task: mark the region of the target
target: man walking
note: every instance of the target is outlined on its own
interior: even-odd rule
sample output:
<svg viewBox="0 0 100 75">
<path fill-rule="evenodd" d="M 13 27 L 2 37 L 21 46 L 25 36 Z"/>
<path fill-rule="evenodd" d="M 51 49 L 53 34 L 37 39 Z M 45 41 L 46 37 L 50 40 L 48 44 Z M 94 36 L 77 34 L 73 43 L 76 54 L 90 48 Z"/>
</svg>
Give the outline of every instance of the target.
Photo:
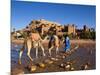
<svg viewBox="0 0 100 75">
<path fill-rule="evenodd" d="M 70 50 L 70 40 L 67 34 L 65 37 L 65 42 L 64 40 L 65 46 L 64 51 L 67 52 Z"/>
</svg>

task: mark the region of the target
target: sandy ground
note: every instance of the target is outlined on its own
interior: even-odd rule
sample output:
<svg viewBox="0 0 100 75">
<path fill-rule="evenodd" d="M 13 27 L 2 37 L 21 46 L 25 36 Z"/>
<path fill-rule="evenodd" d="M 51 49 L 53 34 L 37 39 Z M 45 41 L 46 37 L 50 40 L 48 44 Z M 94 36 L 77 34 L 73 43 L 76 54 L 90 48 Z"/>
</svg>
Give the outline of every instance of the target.
<svg viewBox="0 0 100 75">
<path fill-rule="evenodd" d="M 78 40 L 71 40 L 71 43 L 74 44 L 78 44 L 91 43 L 95 43 L 95 41 L 93 40 L 85 40 L 82 39 Z M 17 44 L 21 44 L 25 41 L 23 40 L 13 40 L 10 42 Z M 48 41 L 43 42 L 46 43 L 48 43 Z"/>
<path fill-rule="evenodd" d="M 59 50 L 59 53 L 57 58 L 55 55 L 55 47 L 52 51 L 52 57 L 49 57 L 48 54 L 48 49 L 47 45 L 48 41 L 44 43 L 45 50 L 46 56 L 44 57 L 42 56 L 42 52 L 40 48 L 39 51 L 39 57 L 37 60 L 35 57 L 35 49 L 33 48 L 31 52 L 31 55 L 34 60 L 33 62 L 30 61 L 26 54 L 27 50 L 24 51 L 22 58 L 22 63 L 20 66 L 18 63 L 18 57 L 19 51 L 22 46 L 23 41 L 21 40 L 13 40 L 11 46 L 12 44 L 11 49 L 11 73 L 12 75 L 16 75 L 25 73 L 26 74 L 33 73 L 37 73 L 52 72 L 70 71 L 88 70 L 92 70 L 96 68 L 96 42 L 92 40 L 71 40 L 71 50 L 73 50 L 72 52 L 68 53 L 63 53 L 64 47 L 65 46 L 61 43 Z M 45 60 L 51 60 L 51 58 L 55 58 L 59 59 L 57 61 L 53 60 L 52 59 L 53 63 L 51 64 L 44 63 Z M 32 64 L 36 66 L 36 70 L 33 72 L 32 73 L 28 67 L 31 65 L 32 67 Z M 37 64 L 42 63 L 46 66 L 43 68 L 42 68 Z M 72 49 L 77 45 L 79 46 L 78 49 L 74 50 Z M 68 63 L 70 63 L 70 67 L 69 67 Z M 61 66 L 61 64 L 64 64 L 64 66 Z M 66 65 L 66 69 L 65 67 Z M 67 68 L 68 66 L 69 68 Z"/>
</svg>

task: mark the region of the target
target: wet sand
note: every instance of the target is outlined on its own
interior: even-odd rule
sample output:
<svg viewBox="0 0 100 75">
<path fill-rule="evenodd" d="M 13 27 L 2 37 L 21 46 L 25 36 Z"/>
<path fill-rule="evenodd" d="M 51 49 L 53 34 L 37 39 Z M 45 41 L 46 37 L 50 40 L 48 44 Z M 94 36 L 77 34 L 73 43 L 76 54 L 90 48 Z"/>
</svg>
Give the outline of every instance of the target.
<svg viewBox="0 0 100 75">
<path fill-rule="evenodd" d="M 67 71 L 65 72 L 69 71 L 73 71 L 70 69 L 66 69 L 60 66 L 62 64 L 64 64 L 68 62 L 72 63 L 71 66 L 71 67 L 75 68 L 72 70 L 77 71 L 86 69 L 84 68 L 85 67 L 83 66 L 88 64 L 88 68 L 85 70 L 91 70 L 96 69 L 96 47 L 95 43 L 96 45 L 95 41 L 89 40 L 71 40 L 71 46 L 72 50 L 77 44 L 79 47 L 79 48 L 75 50 L 70 54 L 67 54 L 67 55 L 64 53 L 63 52 L 64 46 L 61 42 L 61 45 L 59 49 L 59 51 L 60 51 L 58 55 L 59 57 L 56 58 L 60 59 L 58 61 L 54 61 L 53 64 L 44 64 L 47 66 L 44 68 L 42 68 L 37 65 L 37 64 L 41 62 L 43 63 L 46 60 L 51 58 L 47 56 L 49 55 L 48 53 L 47 42 L 44 43 L 45 47 L 45 51 L 46 55 L 45 57 L 42 56 L 42 52 L 40 48 L 39 51 L 39 57 L 37 60 L 35 57 L 35 49 L 33 48 L 31 52 L 31 55 L 33 59 L 34 57 L 34 61 L 32 63 L 29 59 L 26 54 L 27 50 L 25 49 L 23 54 L 22 57 L 22 63 L 20 66 L 18 63 L 18 57 L 19 51 L 22 46 L 23 41 L 18 41 L 18 39 L 16 43 L 16 41 L 13 41 L 11 45 L 12 45 L 11 48 L 11 73 L 12 75 L 16 75 L 20 73 L 24 73 L 26 74 L 33 73 L 37 73 L 52 72 L 56 72 Z M 28 66 L 31 64 L 33 64 L 37 66 L 37 67 L 36 71 L 32 72 L 29 71 L 27 67 Z M 52 52 L 52 57 L 54 58 L 56 57 L 55 54 L 55 49 L 53 49 Z M 65 55 L 65 58 L 62 58 L 63 55 Z"/>
</svg>

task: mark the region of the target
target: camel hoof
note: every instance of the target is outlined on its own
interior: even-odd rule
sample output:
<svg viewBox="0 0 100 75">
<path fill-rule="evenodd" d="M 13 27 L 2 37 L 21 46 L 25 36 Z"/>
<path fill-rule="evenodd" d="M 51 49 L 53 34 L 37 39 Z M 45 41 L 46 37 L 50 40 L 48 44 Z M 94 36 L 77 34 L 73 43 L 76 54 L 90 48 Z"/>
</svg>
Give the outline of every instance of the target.
<svg viewBox="0 0 100 75">
<path fill-rule="evenodd" d="M 20 61 L 19 59 L 18 64 L 21 64 L 21 60 Z"/>
<path fill-rule="evenodd" d="M 45 56 L 46 56 L 46 54 L 42 55 Z"/>
<path fill-rule="evenodd" d="M 33 61 L 33 59 L 30 60 Z"/>
</svg>

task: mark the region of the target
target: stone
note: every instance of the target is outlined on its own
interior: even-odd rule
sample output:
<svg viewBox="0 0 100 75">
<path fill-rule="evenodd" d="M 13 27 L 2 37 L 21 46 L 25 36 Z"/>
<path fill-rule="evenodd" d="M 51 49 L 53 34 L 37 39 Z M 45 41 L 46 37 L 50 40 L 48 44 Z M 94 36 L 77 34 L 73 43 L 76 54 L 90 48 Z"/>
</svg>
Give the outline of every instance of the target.
<svg viewBox="0 0 100 75">
<path fill-rule="evenodd" d="M 63 55 L 62 57 L 63 59 L 67 57 Z"/>
<path fill-rule="evenodd" d="M 38 64 L 40 68 L 45 68 L 47 66 L 43 63 L 40 63 Z"/>
<path fill-rule="evenodd" d="M 71 65 L 67 65 L 66 64 L 65 69 L 70 69 L 71 67 Z"/>
<path fill-rule="evenodd" d="M 32 72 L 36 71 L 37 68 L 38 67 L 34 65 L 30 65 L 27 67 L 30 72 Z"/>
<path fill-rule="evenodd" d="M 53 62 L 54 61 L 48 59 L 43 62 L 47 64 L 52 64 Z"/>
<path fill-rule="evenodd" d="M 60 60 L 56 58 L 51 58 L 51 60 L 56 61 Z"/>
<path fill-rule="evenodd" d="M 74 71 L 75 70 L 74 67 L 70 67 L 72 68 L 69 70 Z"/>
<path fill-rule="evenodd" d="M 36 66 L 31 66 L 30 72 L 31 71 L 32 72 L 36 71 Z"/>
<path fill-rule="evenodd" d="M 60 66 L 62 68 L 66 67 L 65 66 L 65 64 L 61 63 Z"/>
</svg>

